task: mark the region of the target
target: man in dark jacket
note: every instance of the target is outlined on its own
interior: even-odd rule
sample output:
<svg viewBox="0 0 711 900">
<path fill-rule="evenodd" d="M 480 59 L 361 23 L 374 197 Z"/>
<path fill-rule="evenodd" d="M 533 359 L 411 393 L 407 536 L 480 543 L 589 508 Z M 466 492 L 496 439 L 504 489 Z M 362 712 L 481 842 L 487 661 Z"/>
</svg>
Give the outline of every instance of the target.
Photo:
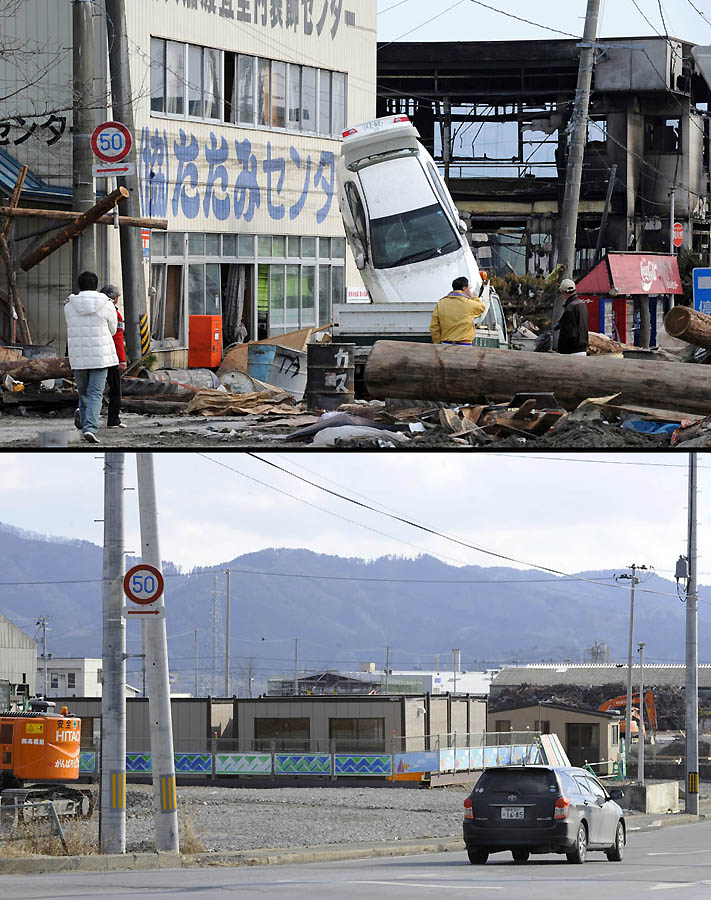
<svg viewBox="0 0 711 900">
<path fill-rule="evenodd" d="M 572 355 L 586 355 L 589 342 L 587 305 L 577 297 L 575 284 L 573 279 L 562 279 L 559 290 L 561 294 L 566 298 L 562 315 L 560 321 L 555 327 L 559 331 L 558 346 L 558 353 Z"/>
</svg>

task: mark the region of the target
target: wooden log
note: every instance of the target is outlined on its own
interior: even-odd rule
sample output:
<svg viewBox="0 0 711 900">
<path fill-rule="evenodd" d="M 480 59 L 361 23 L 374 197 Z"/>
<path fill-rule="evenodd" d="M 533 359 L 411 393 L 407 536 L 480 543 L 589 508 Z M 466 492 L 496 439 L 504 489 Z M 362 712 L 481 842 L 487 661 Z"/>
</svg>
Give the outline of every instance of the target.
<svg viewBox="0 0 711 900">
<path fill-rule="evenodd" d="M 515 393 L 534 390 L 553 393 L 564 408 L 573 409 L 585 399 L 618 394 L 617 402 L 653 406 L 659 405 L 683 411 L 711 414 L 711 367 L 604 357 L 580 357 L 555 354 L 382 340 L 375 343 L 365 370 L 366 387 L 370 396 L 377 399 L 402 398 L 455 402 L 477 402 L 480 398 L 510 400 Z"/>
<path fill-rule="evenodd" d="M 23 165 L 20 170 L 10 200 L 10 206 L 6 208 L 8 216 L 2 226 L 2 231 L 3 235 L 8 236 L 12 220 L 9 218 L 9 214 L 15 210 L 18 206 L 20 201 L 22 191 L 26 177 L 29 171 L 29 165 Z"/>
<path fill-rule="evenodd" d="M 57 220 L 74 220 L 83 214 L 79 212 L 60 210 L 51 210 L 24 208 L 14 208 L 6 206 L 0 206 L 0 216 L 4 215 L 13 218 L 39 218 Z M 168 220 L 143 217 L 119 216 L 119 225 L 166 230 L 168 226 Z M 114 225 L 114 215 L 103 215 L 95 223 L 101 224 Z"/>
<path fill-rule="evenodd" d="M 15 362 L 0 363 L 0 381 L 8 374 L 20 381 L 28 383 L 42 381 L 46 379 L 63 378 L 71 378 L 72 372 L 68 358 L 50 358 L 30 359 L 24 358 Z"/>
<path fill-rule="evenodd" d="M 20 265 L 23 270 L 27 271 L 32 268 L 53 252 L 83 232 L 117 204 L 118 200 L 129 196 L 128 190 L 120 186 L 98 202 L 85 213 L 76 218 L 36 249 L 28 252 L 20 259 Z"/>
<path fill-rule="evenodd" d="M 17 284 L 15 269 L 10 248 L 4 232 L 0 231 L 0 253 L 6 266 L 10 301 L 20 328 L 20 340 L 24 343 L 32 343 L 31 334 Z M 13 338 L 15 338 L 15 321 L 13 317 Z"/>
<path fill-rule="evenodd" d="M 675 306 L 667 314 L 664 321 L 664 327 L 669 334 L 690 344 L 711 350 L 711 317 L 686 306 Z"/>
</svg>

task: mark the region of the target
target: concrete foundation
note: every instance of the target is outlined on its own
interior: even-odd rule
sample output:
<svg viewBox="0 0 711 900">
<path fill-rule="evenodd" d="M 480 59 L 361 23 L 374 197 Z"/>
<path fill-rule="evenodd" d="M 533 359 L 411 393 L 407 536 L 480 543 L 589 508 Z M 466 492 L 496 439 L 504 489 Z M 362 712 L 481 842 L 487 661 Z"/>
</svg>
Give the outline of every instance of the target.
<svg viewBox="0 0 711 900">
<path fill-rule="evenodd" d="M 679 783 L 675 781 L 642 784 L 628 784 L 623 787 L 625 796 L 621 804 L 626 808 L 640 811 L 646 813 L 674 813 L 679 812 Z"/>
</svg>

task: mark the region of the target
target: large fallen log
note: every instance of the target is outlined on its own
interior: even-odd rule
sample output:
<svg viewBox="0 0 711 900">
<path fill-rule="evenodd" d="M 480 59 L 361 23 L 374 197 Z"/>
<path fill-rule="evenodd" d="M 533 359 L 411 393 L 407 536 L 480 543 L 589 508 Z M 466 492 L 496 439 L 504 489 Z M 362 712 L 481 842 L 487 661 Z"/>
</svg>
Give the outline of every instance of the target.
<svg viewBox="0 0 711 900">
<path fill-rule="evenodd" d="M 616 394 L 619 402 L 649 406 L 662 405 L 667 408 L 711 415 L 711 367 L 642 361 L 609 357 L 579 357 L 566 355 L 382 340 L 375 343 L 365 370 L 366 387 L 370 396 L 377 399 L 400 398 L 468 403 L 483 399 L 507 400 L 517 393 L 530 391 L 553 392 L 563 407 L 573 409 L 585 399 Z"/>
<path fill-rule="evenodd" d="M 121 403 L 121 408 L 123 411 L 155 415 L 178 415 L 187 412 L 188 401 L 180 402 L 168 397 L 158 400 L 141 398 L 123 397 Z"/>
<path fill-rule="evenodd" d="M 72 372 L 68 358 L 48 358 L 32 359 L 22 358 L 22 360 L 0 363 L 0 381 L 8 374 L 15 379 L 26 383 L 39 382 L 46 379 L 63 378 L 68 378 L 72 376 Z"/>
<path fill-rule="evenodd" d="M 675 306 L 667 314 L 664 321 L 664 327 L 671 336 L 702 348 L 711 349 L 711 317 L 689 307 L 681 306 Z"/>
</svg>

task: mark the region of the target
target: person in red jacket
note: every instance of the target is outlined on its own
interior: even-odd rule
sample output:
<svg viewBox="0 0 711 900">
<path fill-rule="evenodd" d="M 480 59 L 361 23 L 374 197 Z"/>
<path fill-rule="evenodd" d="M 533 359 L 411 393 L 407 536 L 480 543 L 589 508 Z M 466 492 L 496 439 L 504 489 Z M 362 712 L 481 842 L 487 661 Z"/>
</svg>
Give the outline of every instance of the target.
<svg viewBox="0 0 711 900">
<path fill-rule="evenodd" d="M 115 304 L 117 315 L 117 330 L 113 337 L 119 365 L 108 368 L 107 385 L 109 393 L 108 400 L 108 411 L 107 426 L 126 428 L 125 424 L 120 421 L 121 389 L 121 375 L 127 368 L 124 340 L 124 333 L 125 327 L 123 318 L 118 309 L 118 302 L 121 294 L 114 284 L 106 284 L 100 291 Z"/>
</svg>

